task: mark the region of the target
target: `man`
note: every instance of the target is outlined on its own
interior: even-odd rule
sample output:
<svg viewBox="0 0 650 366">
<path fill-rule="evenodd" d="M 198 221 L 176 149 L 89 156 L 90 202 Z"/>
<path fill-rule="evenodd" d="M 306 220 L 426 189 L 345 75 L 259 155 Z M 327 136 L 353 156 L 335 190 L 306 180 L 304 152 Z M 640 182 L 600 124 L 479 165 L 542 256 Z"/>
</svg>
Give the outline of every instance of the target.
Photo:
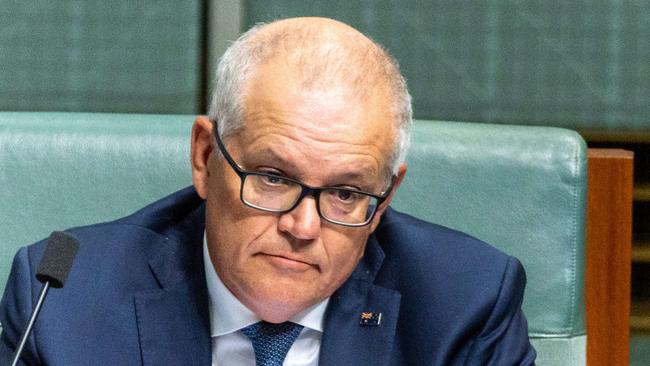
<svg viewBox="0 0 650 366">
<path fill-rule="evenodd" d="M 411 115 L 410 98 L 397 66 L 381 48 L 355 30 L 331 19 L 302 18 L 279 21 L 252 29 L 232 45 L 221 60 L 209 119 L 199 116 L 192 129 L 191 161 L 194 187 L 185 189 L 118 221 L 69 230 L 83 243 L 65 288 L 51 294 L 22 360 L 29 365 L 297 365 L 530 365 L 536 354 L 528 342 L 526 321 L 520 308 L 526 279 L 518 261 L 471 237 L 396 212 L 387 207 L 407 172 L 404 158 L 408 143 Z M 32 279 L 44 248 L 42 242 L 18 252 L 1 306 L 0 319 L 5 328 L 0 345 L 0 353 L 7 359 L 15 348 L 39 287 Z"/>
</svg>

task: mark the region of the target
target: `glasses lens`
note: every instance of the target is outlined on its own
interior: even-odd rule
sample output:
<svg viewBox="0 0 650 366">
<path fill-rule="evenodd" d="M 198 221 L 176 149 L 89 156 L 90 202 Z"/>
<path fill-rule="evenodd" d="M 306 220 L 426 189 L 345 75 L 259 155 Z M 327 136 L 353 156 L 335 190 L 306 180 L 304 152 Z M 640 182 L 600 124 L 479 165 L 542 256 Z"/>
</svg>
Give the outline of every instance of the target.
<svg viewBox="0 0 650 366">
<path fill-rule="evenodd" d="M 294 182 L 278 177 L 279 176 L 251 174 L 245 177 L 242 188 L 242 199 L 248 204 L 258 208 L 274 211 L 281 211 L 289 209 L 300 195 L 302 188 Z"/>
<path fill-rule="evenodd" d="M 378 200 L 374 197 L 358 192 L 342 189 L 330 189 L 325 190 L 321 193 L 319 202 L 321 213 L 327 219 L 337 222 L 347 224 L 361 224 L 366 222 L 374 213 L 376 209 Z"/>
<path fill-rule="evenodd" d="M 268 211 L 283 212 L 292 208 L 301 195 L 303 187 L 297 183 L 278 176 L 255 173 L 248 173 L 243 179 L 242 192 L 242 199 L 249 206 Z M 377 208 L 378 199 L 363 193 L 345 189 L 324 189 L 319 196 L 319 206 L 321 216 L 330 221 L 337 223 L 349 225 L 363 225 L 373 216 Z"/>
</svg>

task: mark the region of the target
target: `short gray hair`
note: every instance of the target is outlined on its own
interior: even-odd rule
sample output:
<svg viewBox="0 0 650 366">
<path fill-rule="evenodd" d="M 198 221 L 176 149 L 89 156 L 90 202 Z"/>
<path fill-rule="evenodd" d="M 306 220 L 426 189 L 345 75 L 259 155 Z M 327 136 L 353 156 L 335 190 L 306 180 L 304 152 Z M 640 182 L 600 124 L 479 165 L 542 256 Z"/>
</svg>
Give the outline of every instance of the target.
<svg viewBox="0 0 650 366">
<path fill-rule="evenodd" d="M 342 48 L 332 54 L 332 50 L 318 51 L 314 37 L 318 37 L 318 30 L 307 27 L 276 32 L 264 37 L 254 37 L 270 24 L 257 24 L 246 32 L 228 48 L 218 63 L 216 74 L 216 81 L 209 109 L 209 117 L 223 140 L 235 134 L 244 126 L 244 104 L 247 83 L 257 68 L 281 50 L 285 52 L 297 52 L 300 59 L 307 63 L 306 67 L 311 69 L 312 78 L 335 77 L 334 73 L 340 73 L 353 67 L 355 72 L 351 84 L 357 92 L 364 92 L 367 86 L 381 83 L 388 86 L 393 102 L 391 109 L 396 118 L 396 140 L 388 160 L 391 175 L 396 174 L 399 167 L 405 160 L 410 141 L 412 118 L 411 96 L 408 91 L 406 81 L 400 72 L 398 63 L 384 48 L 370 40 L 374 47 L 357 53 L 356 60 L 349 62 L 348 57 L 352 57 L 349 49 Z M 372 65 L 372 68 L 359 68 L 359 62 Z M 328 67 L 326 63 L 334 63 L 336 66 Z M 326 57 L 307 57 L 312 54 Z M 341 80 L 351 80 L 346 77 Z"/>
</svg>

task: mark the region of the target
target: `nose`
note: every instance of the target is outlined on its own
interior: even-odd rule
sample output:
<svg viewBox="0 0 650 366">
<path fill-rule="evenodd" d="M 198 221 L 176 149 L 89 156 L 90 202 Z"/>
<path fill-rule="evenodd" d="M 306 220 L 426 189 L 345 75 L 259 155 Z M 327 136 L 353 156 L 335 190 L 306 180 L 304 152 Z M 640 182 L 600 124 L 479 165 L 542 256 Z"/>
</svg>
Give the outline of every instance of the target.
<svg viewBox="0 0 650 366">
<path fill-rule="evenodd" d="M 319 215 L 314 197 L 307 196 L 303 198 L 301 202 L 292 211 L 282 214 L 279 219 L 278 225 L 278 229 L 289 234 L 298 239 L 305 240 L 309 240 L 316 239 L 320 234 L 321 224 L 321 220 Z"/>
</svg>

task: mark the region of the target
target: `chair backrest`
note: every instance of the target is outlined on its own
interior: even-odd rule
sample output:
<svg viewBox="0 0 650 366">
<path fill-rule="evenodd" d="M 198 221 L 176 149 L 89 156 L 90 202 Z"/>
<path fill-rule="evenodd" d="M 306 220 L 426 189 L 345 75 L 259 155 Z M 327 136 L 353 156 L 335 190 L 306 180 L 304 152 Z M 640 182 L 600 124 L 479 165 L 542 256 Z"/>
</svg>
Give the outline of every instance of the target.
<svg viewBox="0 0 650 366">
<path fill-rule="evenodd" d="M 413 140 L 408 160 L 409 172 L 394 202 L 396 208 L 427 220 L 462 230 L 488 242 L 517 257 L 523 262 L 529 279 L 523 307 L 529 322 L 531 336 L 539 354 L 538 364 L 549 365 L 584 364 L 585 344 L 583 285 L 584 262 L 583 258 L 585 186 L 585 144 L 578 135 L 570 131 L 552 128 L 418 121 L 414 125 Z M 21 113 L 1 112 L 0 117 L 0 236 L 0 294 L 3 290 L 13 256 L 18 248 L 45 237 L 53 230 L 114 219 L 129 213 L 163 196 L 191 183 L 188 153 L 192 116 L 136 115 L 69 113 Z"/>
<path fill-rule="evenodd" d="M 189 160 L 189 147 L 192 116 L 116 114 L 1 112 L 0 117 L 0 248 L 0 295 L 3 291 L 13 257 L 18 248 L 48 236 L 51 231 L 119 218 L 180 188 L 191 184 Z"/>
<path fill-rule="evenodd" d="M 529 322 L 529 333 L 538 353 L 538 365 L 572 365 L 585 363 L 584 284 L 584 237 L 586 174 L 586 145 L 576 132 L 558 128 L 496 125 L 469 123 L 418 121 L 414 126 L 412 145 L 407 160 L 409 167 L 406 177 L 394 201 L 393 206 L 423 219 L 461 230 L 481 239 L 520 259 L 526 269 L 528 280 L 524 302 L 524 310 Z"/>
</svg>

